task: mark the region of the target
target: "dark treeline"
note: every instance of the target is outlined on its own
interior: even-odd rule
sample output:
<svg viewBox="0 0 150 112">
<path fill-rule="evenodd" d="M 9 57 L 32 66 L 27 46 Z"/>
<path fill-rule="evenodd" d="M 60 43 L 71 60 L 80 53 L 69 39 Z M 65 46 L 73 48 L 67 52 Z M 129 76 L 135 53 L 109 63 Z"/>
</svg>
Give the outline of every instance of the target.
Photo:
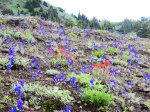
<svg viewBox="0 0 150 112">
<path fill-rule="evenodd" d="M 18 15 L 23 14 L 28 14 L 32 16 L 39 16 L 47 20 L 47 19 L 60 23 L 62 23 L 67 26 L 85 28 L 93 28 L 103 30 L 108 30 L 122 32 L 120 33 L 126 34 L 131 32 L 135 32 L 138 36 L 146 38 L 150 37 L 150 18 L 142 17 L 135 21 L 136 20 L 131 20 L 127 18 L 125 20 L 121 22 L 116 22 L 116 23 L 108 21 L 109 20 L 98 20 L 97 18 L 93 17 L 93 19 L 89 20 L 86 16 L 86 15 L 80 13 L 76 16 L 72 14 L 72 15 L 67 14 L 62 8 L 52 6 L 48 3 L 44 1 L 40 0 L 25 0 L 23 7 L 22 9 L 21 6 L 19 3 L 17 3 L 16 8 L 18 9 L 17 13 Z M 10 9 L 4 9 L 2 12 L 2 14 L 13 14 L 13 11 Z M 28 10 L 23 10 L 23 9 L 27 9 Z"/>
</svg>

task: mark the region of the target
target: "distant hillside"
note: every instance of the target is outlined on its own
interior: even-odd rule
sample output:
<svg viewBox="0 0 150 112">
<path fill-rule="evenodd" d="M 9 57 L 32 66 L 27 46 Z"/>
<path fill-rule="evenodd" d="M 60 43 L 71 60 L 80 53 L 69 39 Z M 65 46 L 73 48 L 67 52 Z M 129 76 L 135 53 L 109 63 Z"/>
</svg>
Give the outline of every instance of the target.
<svg viewBox="0 0 150 112">
<path fill-rule="evenodd" d="M 32 16 L 40 16 L 46 19 L 48 19 L 61 23 L 59 22 L 66 24 L 70 24 L 65 22 L 71 21 L 69 22 L 76 26 L 77 22 L 76 18 L 75 18 L 71 15 L 65 12 L 65 10 L 61 8 L 57 7 L 55 7 L 44 1 L 40 0 L 1 0 L 0 3 L 0 14 L 5 14 L 18 15 L 22 14 Z"/>
<path fill-rule="evenodd" d="M 19 15 L 36 16 L 40 17 L 43 19 L 49 20 L 60 23 L 68 27 L 72 27 L 89 28 L 99 29 L 104 30 L 115 31 L 120 32 L 124 34 L 131 33 L 136 34 L 140 37 L 149 38 L 150 36 L 150 18 L 141 17 L 141 19 L 136 21 L 131 20 L 127 18 L 124 19 L 124 21 L 115 23 L 113 23 L 107 20 L 99 20 L 96 18 L 94 16 L 92 20 L 89 20 L 84 14 L 80 14 L 80 11 L 78 15 L 78 16 L 73 15 L 69 14 L 63 9 L 59 7 L 52 6 L 51 4 L 46 2 L 42 0 L 0 0 L 0 14 L 6 15 L 5 14 L 15 15 Z"/>
</svg>

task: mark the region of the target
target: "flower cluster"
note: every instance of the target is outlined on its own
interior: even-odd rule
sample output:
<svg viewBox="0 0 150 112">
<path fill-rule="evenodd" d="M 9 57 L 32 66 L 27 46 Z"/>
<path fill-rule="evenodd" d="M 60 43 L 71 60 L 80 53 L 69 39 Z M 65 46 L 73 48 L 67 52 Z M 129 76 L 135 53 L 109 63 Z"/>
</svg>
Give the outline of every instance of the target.
<svg viewBox="0 0 150 112">
<path fill-rule="evenodd" d="M 95 79 L 91 79 L 90 81 L 91 85 L 92 90 L 94 87 L 94 85 Z"/>
<path fill-rule="evenodd" d="M 20 79 L 19 81 L 19 85 L 18 83 L 14 88 L 14 92 L 15 92 L 22 98 L 24 98 L 24 95 L 22 90 L 24 86 L 24 81 Z M 23 110 L 23 103 L 22 99 L 18 99 L 17 101 L 16 99 L 17 108 L 13 106 L 10 108 L 10 112 L 17 112 L 17 110 L 21 110 L 19 111 Z"/>
<path fill-rule="evenodd" d="M 69 81 L 72 86 L 75 87 L 76 85 L 76 77 L 71 77 Z"/>
<path fill-rule="evenodd" d="M 103 63 L 93 64 L 93 67 L 96 68 L 104 68 L 111 65 L 110 61 L 107 60 Z"/>
<path fill-rule="evenodd" d="M 110 79 L 110 82 L 113 88 L 115 88 L 117 84 L 115 80 L 114 79 Z"/>
<path fill-rule="evenodd" d="M 71 112 L 72 108 L 71 106 L 67 105 L 65 109 L 62 110 L 62 112 Z"/>
<path fill-rule="evenodd" d="M 72 59 L 76 59 L 76 56 L 74 55 L 69 54 L 69 51 L 67 50 L 62 49 L 62 46 L 59 45 L 58 47 L 58 51 L 59 53 L 67 58 Z"/>
<path fill-rule="evenodd" d="M 149 81 L 150 81 L 150 74 L 146 74 L 145 73 L 144 78 L 146 82 Z"/>
<path fill-rule="evenodd" d="M 66 78 L 64 73 L 60 73 L 59 75 L 55 75 L 53 80 L 54 80 L 55 83 L 59 82 L 59 80 L 65 83 L 66 82 Z"/>
<path fill-rule="evenodd" d="M 19 81 L 19 85 L 18 83 L 14 88 L 14 92 L 15 92 L 22 98 L 24 98 L 24 93 L 23 95 L 22 89 L 24 86 L 24 81 L 20 79 Z"/>
<path fill-rule="evenodd" d="M 4 40 L 2 44 L 2 45 L 5 44 L 9 44 L 11 40 L 10 41 L 10 36 L 7 36 Z"/>
<path fill-rule="evenodd" d="M 32 76 L 32 80 L 35 80 L 35 78 L 38 74 L 39 76 L 41 72 L 40 68 L 40 64 L 39 64 L 37 59 L 35 58 L 33 59 L 32 59 L 29 65 L 30 65 L 28 72 L 30 73 L 32 69 L 32 68 L 36 67 L 36 71 L 33 72 Z"/>
</svg>

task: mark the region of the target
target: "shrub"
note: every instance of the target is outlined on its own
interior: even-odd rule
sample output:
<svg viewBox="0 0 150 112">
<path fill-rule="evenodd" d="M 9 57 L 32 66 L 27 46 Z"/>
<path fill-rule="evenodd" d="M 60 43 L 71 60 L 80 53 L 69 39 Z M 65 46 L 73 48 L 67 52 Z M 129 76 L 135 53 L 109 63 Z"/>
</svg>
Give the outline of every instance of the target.
<svg viewBox="0 0 150 112">
<path fill-rule="evenodd" d="M 103 105 L 101 106 L 110 105 L 114 103 L 114 100 L 113 95 L 107 93 L 103 90 L 101 91 L 88 89 L 87 88 L 83 89 L 84 93 L 81 94 L 81 100 L 87 103 L 93 104 L 97 106 Z"/>
<path fill-rule="evenodd" d="M 71 74 L 70 73 L 67 77 L 68 81 L 71 77 L 76 77 L 77 84 L 78 82 L 79 84 L 79 85 L 85 88 L 88 87 L 86 88 L 91 88 L 91 82 L 90 84 L 91 79 L 95 78 L 90 75 L 88 74 L 80 74 L 78 75 L 74 73 Z M 95 80 L 94 83 L 94 89 L 99 90 L 101 90 L 104 86 L 99 83 L 96 79 L 93 80 Z"/>
<path fill-rule="evenodd" d="M 109 46 L 108 51 L 111 55 L 118 54 L 120 53 L 120 50 L 116 48 L 112 47 L 110 47 Z"/>
<path fill-rule="evenodd" d="M 57 101 L 59 101 L 63 104 L 72 104 L 72 102 L 74 98 L 70 96 L 71 94 L 71 92 L 67 90 L 60 90 L 59 87 L 52 87 L 54 88 L 50 87 L 47 87 L 43 86 L 38 83 L 30 84 L 32 83 L 28 84 L 25 83 L 23 90 L 24 94 L 25 92 L 25 97 L 27 97 L 27 92 L 34 93 L 36 94 L 33 96 L 39 96 L 39 95 L 46 98 L 53 99 L 53 98 Z"/>
<path fill-rule="evenodd" d="M 96 30 L 93 32 L 100 33 L 107 33 L 106 30 Z"/>
<path fill-rule="evenodd" d="M 69 37 L 77 37 L 77 35 L 75 33 L 71 32 L 69 33 Z"/>
<path fill-rule="evenodd" d="M 123 55 L 122 56 L 123 60 L 127 61 L 127 60 L 131 58 L 132 57 L 125 54 Z"/>
<path fill-rule="evenodd" d="M 8 62 L 8 59 L 4 58 L 0 58 L 0 65 L 3 66 L 7 66 Z"/>
<path fill-rule="evenodd" d="M 147 52 L 148 52 L 149 55 L 150 53 L 150 49 L 149 48 Z"/>
<path fill-rule="evenodd" d="M 148 109 L 149 111 L 150 109 L 150 101 L 148 101 L 144 103 L 145 105 Z"/>
<path fill-rule="evenodd" d="M 14 14 L 12 10 L 10 9 L 4 9 L 2 12 L 3 15 L 7 14 L 12 15 Z"/>
<path fill-rule="evenodd" d="M 127 66 L 128 63 L 126 61 L 117 59 L 115 59 L 112 61 L 114 66 L 115 65 Z"/>
<path fill-rule="evenodd" d="M 61 73 L 57 70 L 53 69 L 49 70 L 47 70 L 46 73 L 48 75 L 56 75 Z"/>
<path fill-rule="evenodd" d="M 51 58 L 50 63 L 52 67 L 56 67 L 56 63 L 57 64 L 62 67 L 69 67 L 69 65 L 67 61 L 68 60 L 58 60 L 52 59 Z"/>
<path fill-rule="evenodd" d="M 102 50 L 97 50 L 99 51 L 94 51 L 93 50 L 92 55 L 97 57 L 100 58 L 104 55 L 105 52 Z"/>
</svg>

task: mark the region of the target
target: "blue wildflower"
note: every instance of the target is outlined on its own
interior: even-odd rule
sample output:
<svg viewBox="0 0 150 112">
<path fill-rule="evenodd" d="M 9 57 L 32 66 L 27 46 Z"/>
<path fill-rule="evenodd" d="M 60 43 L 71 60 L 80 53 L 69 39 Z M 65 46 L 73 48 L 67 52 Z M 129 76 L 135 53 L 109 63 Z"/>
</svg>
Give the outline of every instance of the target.
<svg viewBox="0 0 150 112">
<path fill-rule="evenodd" d="M 60 75 L 58 76 L 60 80 L 62 80 L 64 83 L 66 81 L 65 74 L 61 73 L 62 74 L 58 74 Z"/>
<path fill-rule="evenodd" d="M 90 82 L 93 86 L 94 85 L 95 79 L 91 79 Z"/>
<path fill-rule="evenodd" d="M 24 47 L 28 47 L 26 45 L 26 41 L 22 41 L 23 48 Z"/>
<path fill-rule="evenodd" d="M 132 60 L 130 59 L 127 60 L 128 64 L 127 66 L 129 66 L 131 64 Z"/>
<path fill-rule="evenodd" d="M 126 95 L 126 89 L 123 89 L 122 92 L 123 95 Z"/>
<path fill-rule="evenodd" d="M 102 57 L 102 58 L 106 59 L 107 58 L 105 53 Z"/>
<path fill-rule="evenodd" d="M 8 64 L 7 67 L 6 71 L 7 70 L 8 73 L 11 69 L 11 64 Z"/>
<path fill-rule="evenodd" d="M 12 58 L 9 58 L 9 60 L 12 66 L 13 65 L 15 64 L 15 60 L 14 57 L 10 57 Z"/>
<path fill-rule="evenodd" d="M 86 73 L 86 67 L 82 67 L 81 70 L 82 73 Z"/>
<path fill-rule="evenodd" d="M 115 88 L 117 84 L 115 80 L 114 79 L 110 79 L 110 83 L 111 83 L 113 88 Z"/>
<path fill-rule="evenodd" d="M 10 109 L 10 112 L 17 112 L 17 111 L 16 107 L 12 106 Z"/>
<path fill-rule="evenodd" d="M 54 76 L 54 81 L 56 84 L 59 80 L 59 77 L 58 76 Z"/>
<path fill-rule="evenodd" d="M 22 86 L 18 85 L 14 88 L 14 92 L 15 92 L 22 98 L 24 98 L 24 95 L 21 89 L 21 87 Z"/>
<path fill-rule="evenodd" d="M 94 58 L 92 56 L 91 60 L 92 64 L 94 62 Z"/>
<path fill-rule="evenodd" d="M 123 55 L 123 51 L 121 49 L 120 53 L 121 57 Z"/>
<path fill-rule="evenodd" d="M 76 91 L 79 91 L 81 93 L 85 92 L 82 90 L 81 89 L 78 85 L 76 89 L 78 90 Z"/>
<path fill-rule="evenodd" d="M 12 47 L 16 47 L 17 45 L 15 41 L 12 43 Z"/>
<path fill-rule="evenodd" d="M 24 87 L 24 82 L 21 78 L 19 81 L 21 86 Z"/>
<path fill-rule="evenodd" d="M 10 48 L 8 52 L 9 55 L 15 56 L 15 53 L 14 48 Z"/>
<path fill-rule="evenodd" d="M 10 36 L 7 36 L 4 40 L 2 44 L 6 44 L 10 43 Z"/>
<path fill-rule="evenodd" d="M 71 112 L 72 107 L 67 105 L 66 107 L 66 111 L 69 112 Z"/>
<path fill-rule="evenodd" d="M 69 65 L 73 65 L 74 64 L 74 60 L 67 58 L 65 59 L 68 61 Z"/>
<path fill-rule="evenodd" d="M 125 83 L 129 86 L 132 86 L 132 82 L 130 81 L 129 81 Z"/>
<path fill-rule="evenodd" d="M 72 86 L 75 87 L 76 85 L 76 77 L 71 77 L 69 81 Z"/>
<path fill-rule="evenodd" d="M 17 103 L 17 107 L 19 110 L 23 110 L 23 101 L 20 99 L 16 101 Z"/>
</svg>

